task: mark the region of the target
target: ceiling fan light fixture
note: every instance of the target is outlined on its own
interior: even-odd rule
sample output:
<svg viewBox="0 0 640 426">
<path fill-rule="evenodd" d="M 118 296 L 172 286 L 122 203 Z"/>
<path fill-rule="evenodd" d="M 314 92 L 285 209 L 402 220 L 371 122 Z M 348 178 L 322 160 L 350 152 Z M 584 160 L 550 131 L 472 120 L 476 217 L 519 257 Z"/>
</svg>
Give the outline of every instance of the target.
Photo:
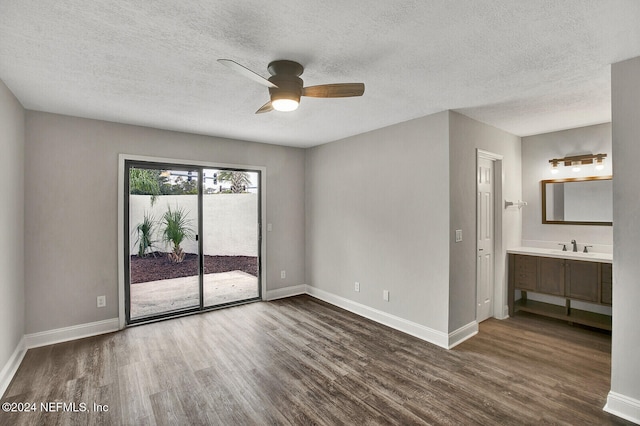
<svg viewBox="0 0 640 426">
<path fill-rule="evenodd" d="M 281 112 L 289 112 L 293 111 L 297 109 L 299 105 L 298 101 L 294 99 L 284 98 L 275 99 L 271 102 L 274 109 Z"/>
<path fill-rule="evenodd" d="M 273 76 L 268 80 L 279 86 L 276 88 L 269 88 L 271 103 L 274 110 L 282 112 L 290 112 L 296 110 L 299 105 L 301 94 L 302 80 L 296 76 L 289 75 L 285 76 Z"/>
</svg>

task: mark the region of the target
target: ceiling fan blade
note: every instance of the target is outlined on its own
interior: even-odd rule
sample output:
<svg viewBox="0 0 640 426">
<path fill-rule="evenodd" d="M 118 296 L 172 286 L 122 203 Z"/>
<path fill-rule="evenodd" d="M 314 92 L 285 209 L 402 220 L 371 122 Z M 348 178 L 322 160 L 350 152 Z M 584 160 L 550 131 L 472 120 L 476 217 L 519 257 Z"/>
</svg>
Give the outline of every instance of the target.
<svg viewBox="0 0 640 426">
<path fill-rule="evenodd" d="M 255 114 L 257 114 L 269 112 L 273 110 L 274 109 L 272 105 L 271 101 L 269 101 L 266 103 L 255 112 Z"/>
<path fill-rule="evenodd" d="M 306 87 L 303 90 L 302 95 L 310 97 L 329 98 L 350 97 L 363 95 L 366 86 L 362 83 L 343 83 L 341 84 L 329 84 Z"/>
<path fill-rule="evenodd" d="M 256 82 L 268 87 L 273 88 L 277 88 L 278 86 L 272 83 L 258 74 L 254 72 L 240 64 L 232 60 L 228 59 L 218 59 L 217 61 L 222 64 L 239 73 L 251 79 Z"/>
</svg>

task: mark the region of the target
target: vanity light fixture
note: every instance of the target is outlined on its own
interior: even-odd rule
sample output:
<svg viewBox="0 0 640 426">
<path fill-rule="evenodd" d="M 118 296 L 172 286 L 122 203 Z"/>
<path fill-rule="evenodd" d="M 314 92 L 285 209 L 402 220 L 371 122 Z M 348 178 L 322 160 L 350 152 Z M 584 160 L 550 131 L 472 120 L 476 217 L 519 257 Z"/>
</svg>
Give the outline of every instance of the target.
<svg viewBox="0 0 640 426">
<path fill-rule="evenodd" d="M 559 170 L 558 166 L 562 163 L 566 166 L 571 166 L 574 173 L 580 171 L 582 166 L 595 164 L 595 169 L 599 171 L 604 169 L 604 162 L 607 154 L 602 153 L 600 154 L 590 154 L 574 156 L 570 156 L 562 158 L 558 158 L 549 160 L 551 167 L 551 173 L 556 174 Z"/>
</svg>

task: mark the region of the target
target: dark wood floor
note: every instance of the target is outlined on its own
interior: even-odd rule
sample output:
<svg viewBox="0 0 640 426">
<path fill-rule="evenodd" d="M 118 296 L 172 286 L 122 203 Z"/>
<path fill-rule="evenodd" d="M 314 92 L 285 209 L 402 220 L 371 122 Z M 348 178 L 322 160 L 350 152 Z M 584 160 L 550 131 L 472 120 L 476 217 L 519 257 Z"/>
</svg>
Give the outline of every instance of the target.
<svg viewBox="0 0 640 426">
<path fill-rule="evenodd" d="M 610 335 L 525 313 L 504 321 L 490 319 L 482 323 L 477 336 L 448 351 L 305 296 L 264 303 L 257 303 L 131 328 L 121 332 L 29 350 L 2 402 L 37 402 L 37 412 L 16 414 L 0 412 L 1 425 L 96 424 L 130 425 L 237 424 L 392 424 L 513 425 L 528 424 L 615 425 L 631 424 L 601 411 L 610 387 Z M 84 403 L 89 412 L 41 412 L 41 402 Z M 92 412 L 94 403 L 109 406 L 107 413 Z"/>
</svg>

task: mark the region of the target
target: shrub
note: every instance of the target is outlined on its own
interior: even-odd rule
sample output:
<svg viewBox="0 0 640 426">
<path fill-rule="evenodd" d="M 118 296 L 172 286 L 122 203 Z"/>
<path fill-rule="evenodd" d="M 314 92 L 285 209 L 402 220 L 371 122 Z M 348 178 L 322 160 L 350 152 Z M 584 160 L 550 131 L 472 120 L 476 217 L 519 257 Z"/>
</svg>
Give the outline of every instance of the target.
<svg viewBox="0 0 640 426">
<path fill-rule="evenodd" d="M 135 244 L 138 244 L 138 257 L 145 257 L 148 251 L 152 249 L 155 242 L 156 241 L 152 239 L 155 232 L 157 224 L 154 217 L 149 215 L 145 210 L 143 221 L 144 222 L 137 224 L 134 230 L 137 234 L 137 238 Z"/>
<path fill-rule="evenodd" d="M 182 208 L 177 208 L 174 210 L 169 206 L 162 219 L 162 224 L 163 228 L 162 233 L 163 241 L 168 244 L 172 245 L 172 252 L 168 254 L 169 259 L 177 264 L 184 260 L 185 254 L 180 245 L 184 240 L 191 240 L 195 239 L 195 233 L 191 227 L 191 220 L 187 219 L 188 213 Z"/>
</svg>

